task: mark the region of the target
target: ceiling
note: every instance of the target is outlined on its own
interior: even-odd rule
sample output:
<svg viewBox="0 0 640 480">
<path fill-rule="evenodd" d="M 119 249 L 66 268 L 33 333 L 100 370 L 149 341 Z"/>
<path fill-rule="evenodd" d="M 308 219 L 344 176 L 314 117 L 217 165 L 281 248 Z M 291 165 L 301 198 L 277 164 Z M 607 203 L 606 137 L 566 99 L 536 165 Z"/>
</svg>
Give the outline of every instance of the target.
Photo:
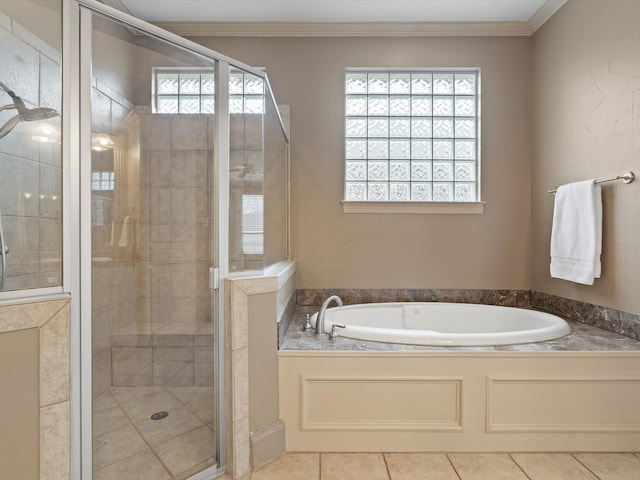
<svg viewBox="0 0 640 480">
<path fill-rule="evenodd" d="M 358 22 L 531 22 L 535 16 L 546 9 L 555 11 L 565 0 L 104 0 L 108 4 L 118 3 L 136 17 L 152 22 Z"/>
</svg>

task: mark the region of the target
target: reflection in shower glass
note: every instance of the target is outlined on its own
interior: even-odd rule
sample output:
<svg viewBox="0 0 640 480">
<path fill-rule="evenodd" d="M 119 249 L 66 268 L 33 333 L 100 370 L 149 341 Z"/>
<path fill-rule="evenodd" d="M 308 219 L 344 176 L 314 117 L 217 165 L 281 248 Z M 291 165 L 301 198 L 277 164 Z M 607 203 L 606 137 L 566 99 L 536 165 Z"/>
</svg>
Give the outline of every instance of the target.
<svg viewBox="0 0 640 480">
<path fill-rule="evenodd" d="M 288 125 L 288 109 L 280 110 L 273 100 L 273 96 L 266 96 L 265 101 L 264 128 L 264 168 L 265 172 L 264 199 L 264 234 L 265 238 L 264 257 L 264 263 L 265 267 L 287 259 L 289 254 L 288 224 L 289 220 L 288 213 L 288 173 L 289 169 L 288 160 L 288 141 L 284 131 L 281 119 Z"/>
<path fill-rule="evenodd" d="M 253 254 L 262 255 L 264 252 L 264 195 L 254 195 L 244 194 L 242 197 L 242 251 L 244 255 Z"/>
<path fill-rule="evenodd" d="M 262 79 L 241 71 L 233 71 L 230 76 L 229 93 L 230 125 L 230 146 L 229 199 L 230 205 L 229 228 L 229 267 L 231 272 L 238 272 L 248 270 L 259 270 L 263 268 L 264 238 L 264 162 L 263 139 L 264 101 L 264 83 Z"/>
<path fill-rule="evenodd" d="M 208 112 L 158 113 L 152 108 L 154 70 L 213 71 L 212 61 L 93 14 L 92 59 L 91 97 L 91 178 L 93 382 L 93 469 L 97 477 L 124 480 L 163 478 L 182 479 L 216 465 L 216 374 L 215 327 L 216 297 L 209 288 L 209 267 L 214 265 L 213 160 L 214 115 Z"/>
<path fill-rule="evenodd" d="M 61 49 L 62 27 L 61 0 L 30 0 L 14 1 L 0 0 L 0 45 L 0 147 L 0 213 L 6 247 L 3 259 L 5 267 L 0 273 L 5 279 L 3 291 L 55 287 L 62 285 L 62 227 L 61 122 Z"/>
<path fill-rule="evenodd" d="M 289 254 L 288 233 L 288 140 L 283 129 L 281 118 L 288 116 L 288 109 L 279 110 L 266 90 L 268 84 L 262 79 L 245 72 L 233 71 L 230 77 L 229 93 L 230 119 L 230 215 L 229 219 L 230 271 L 235 273 L 250 270 L 260 270 L 287 259 Z"/>
</svg>

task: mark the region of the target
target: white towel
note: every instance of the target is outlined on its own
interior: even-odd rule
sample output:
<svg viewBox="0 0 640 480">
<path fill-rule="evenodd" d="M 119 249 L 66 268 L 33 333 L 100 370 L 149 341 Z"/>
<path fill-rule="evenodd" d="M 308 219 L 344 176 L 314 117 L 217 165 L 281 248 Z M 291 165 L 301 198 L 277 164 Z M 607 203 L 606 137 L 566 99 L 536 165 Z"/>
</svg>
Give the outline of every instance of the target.
<svg viewBox="0 0 640 480">
<path fill-rule="evenodd" d="M 121 233 L 118 245 L 120 247 L 126 247 L 128 243 L 128 226 L 130 222 L 130 216 L 126 216 L 123 222 Z"/>
<path fill-rule="evenodd" d="M 563 279 L 582 284 L 592 285 L 595 278 L 599 278 L 601 273 L 601 265 L 600 260 L 602 245 L 602 208 L 601 187 L 593 180 L 589 180 L 560 186 L 557 190 L 554 207 L 551 241 L 551 257 L 550 272 L 552 277 Z"/>
</svg>

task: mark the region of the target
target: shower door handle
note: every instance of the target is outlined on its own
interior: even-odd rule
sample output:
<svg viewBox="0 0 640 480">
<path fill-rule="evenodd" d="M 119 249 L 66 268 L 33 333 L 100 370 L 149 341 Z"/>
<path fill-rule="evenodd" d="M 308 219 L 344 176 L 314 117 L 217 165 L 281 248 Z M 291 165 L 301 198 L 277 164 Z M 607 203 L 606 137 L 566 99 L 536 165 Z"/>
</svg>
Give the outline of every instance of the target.
<svg viewBox="0 0 640 480">
<path fill-rule="evenodd" d="M 9 252 L 9 249 L 5 242 L 2 226 L 2 214 L 0 210 L 0 248 L 1 266 L 2 270 L 0 276 L 0 290 L 4 289 L 4 285 L 6 280 L 7 268 L 7 264 L 6 257 Z"/>
</svg>

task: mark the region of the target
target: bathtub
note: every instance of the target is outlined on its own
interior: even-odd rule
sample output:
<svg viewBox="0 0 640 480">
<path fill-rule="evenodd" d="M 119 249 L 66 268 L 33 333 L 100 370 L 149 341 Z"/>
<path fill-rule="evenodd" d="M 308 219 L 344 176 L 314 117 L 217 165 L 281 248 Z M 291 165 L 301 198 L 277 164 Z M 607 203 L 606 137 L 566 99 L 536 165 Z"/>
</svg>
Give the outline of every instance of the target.
<svg viewBox="0 0 640 480">
<path fill-rule="evenodd" d="M 338 335 L 355 339 L 381 342 L 437 346 L 482 346 L 519 344 L 545 341 L 555 339 L 569 334 L 571 329 L 565 320 L 555 315 L 537 311 L 508 307 L 459 303 L 412 302 L 408 303 L 386 303 L 364 304 L 327 308 L 325 319 L 325 332 L 330 332 L 334 324 L 344 325 L 346 328 L 336 328 Z M 315 327 L 317 313 L 311 317 L 311 324 Z"/>
<path fill-rule="evenodd" d="M 279 413 L 285 426 L 286 450 L 302 452 L 585 452 L 639 451 L 640 436 L 640 346 L 637 341 L 579 323 L 571 334 L 555 342 L 534 343 L 512 346 L 452 346 L 461 339 L 468 345 L 518 341 L 541 342 L 536 330 L 549 328 L 549 324 L 564 324 L 555 317 L 534 311 L 481 305 L 430 303 L 388 303 L 328 308 L 325 327 L 329 332 L 333 322 L 350 325 L 340 335 L 368 332 L 367 339 L 379 340 L 387 334 L 413 344 L 417 339 L 407 339 L 407 332 L 434 317 L 434 324 L 418 327 L 432 332 L 416 332 L 437 346 L 365 342 L 340 338 L 335 343 L 300 328 L 308 306 L 297 307 L 297 328 L 289 328 L 278 357 Z M 369 321 L 372 327 L 358 327 L 359 317 Z M 540 318 L 542 325 L 530 325 L 531 318 Z M 394 316 L 398 325 L 387 329 Z M 550 336 L 564 335 L 566 328 Z"/>
</svg>

